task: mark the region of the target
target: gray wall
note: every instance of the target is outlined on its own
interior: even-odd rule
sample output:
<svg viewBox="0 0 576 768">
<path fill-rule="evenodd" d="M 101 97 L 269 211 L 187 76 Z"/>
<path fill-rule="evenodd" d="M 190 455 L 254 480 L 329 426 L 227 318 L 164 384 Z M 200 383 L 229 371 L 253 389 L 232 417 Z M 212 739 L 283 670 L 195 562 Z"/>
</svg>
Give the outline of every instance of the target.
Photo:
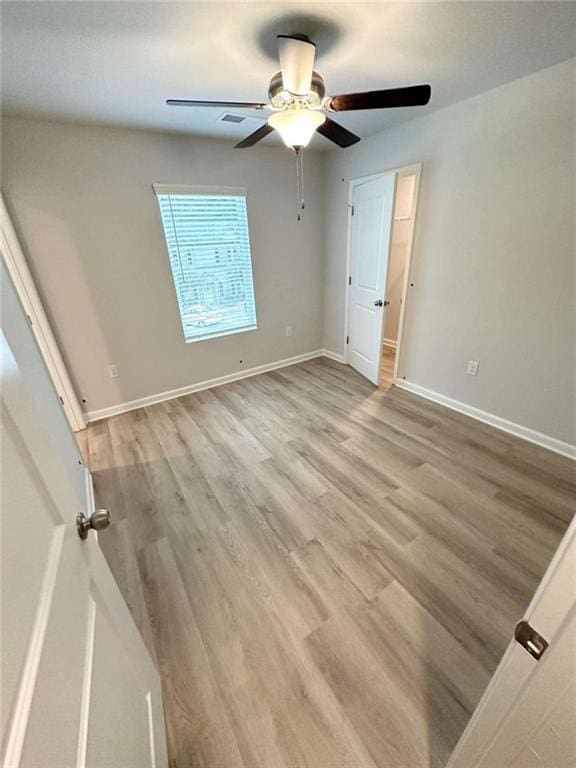
<svg viewBox="0 0 576 768">
<path fill-rule="evenodd" d="M 369 138 L 347 152 L 330 152 L 326 166 L 324 346 L 337 353 L 343 353 L 348 180 L 384 170 L 423 162 L 415 236 L 412 276 L 415 285 L 408 293 L 405 340 L 399 373 L 408 381 L 562 440 L 575 443 L 575 344 L 574 270 L 575 266 L 575 60 L 570 61 Z M 475 378 L 465 374 L 467 359 L 480 360 L 479 375 Z"/>
<path fill-rule="evenodd" d="M 92 411 L 312 351 L 322 347 L 322 157 L 313 151 L 306 154 L 306 214 L 301 225 L 295 221 L 295 157 L 284 148 L 265 147 L 234 151 L 230 143 L 165 134 L 16 118 L 3 118 L 2 186 L 6 201 L 79 395 L 86 399 L 86 409 Z M 248 209 L 258 321 L 258 331 L 187 345 L 183 337 L 157 203 L 151 187 L 154 182 L 248 187 Z M 106 368 L 111 363 L 118 365 L 119 378 L 110 380 Z M 293 328 L 292 338 L 284 334 L 288 324 Z"/>
<path fill-rule="evenodd" d="M 325 347 L 342 354 L 348 180 L 382 170 L 423 162 L 413 264 L 414 287 L 408 294 L 405 341 L 399 374 L 408 381 L 562 440 L 576 442 L 574 427 L 575 105 L 576 63 L 572 60 L 367 139 L 351 150 L 306 154 L 307 209 L 303 224 L 295 223 L 294 156 L 282 148 L 262 147 L 244 152 L 232 150 L 230 143 L 172 135 L 13 118 L 3 120 L 3 186 L 5 197 L 78 390 L 91 411 Z M 157 206 L 150 185 L 154 182 L 247 186 L 259 331 L 190 345 L 183 340 Z M 481 361 L 476 379 L 464 372 L 468 358 Z M 118 364 L 119 379 L 108 379 L 107 364 Z M 293 325 L 294 336 L 286 338 L 285 326 Z"/>
</svg>

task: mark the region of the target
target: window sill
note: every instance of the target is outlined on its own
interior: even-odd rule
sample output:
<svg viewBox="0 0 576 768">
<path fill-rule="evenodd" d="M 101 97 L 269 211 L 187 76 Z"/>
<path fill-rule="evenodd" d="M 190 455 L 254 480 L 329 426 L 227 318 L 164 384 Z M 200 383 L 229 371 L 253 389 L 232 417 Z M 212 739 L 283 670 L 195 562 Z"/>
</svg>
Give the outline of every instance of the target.
<svg viewBox="0 0 576 768">
<path fill-rule="evenodd" d="M 210 340 L 252 331 L 257 330 L 257 325 L 252 325 L 226 331 L 215 331 L 212 333 L 208 333 L 189 338 L 185 337 L 185 341 L 187 344 L 202 341 Z"/>
</svg>

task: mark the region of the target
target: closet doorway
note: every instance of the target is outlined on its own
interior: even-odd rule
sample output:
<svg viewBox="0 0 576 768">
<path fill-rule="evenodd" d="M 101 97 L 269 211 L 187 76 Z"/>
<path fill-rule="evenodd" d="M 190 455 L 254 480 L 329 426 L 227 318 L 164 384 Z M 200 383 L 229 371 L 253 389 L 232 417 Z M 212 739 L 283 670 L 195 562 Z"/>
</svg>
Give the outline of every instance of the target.
<svg viewBox="0 0 576 768">
<path fill-rule="evenodd" d="M 351 181 L 349 193 L 350 216 L 348 240 L 348 281 L 346 299 L 346 361 L 374 384 L 388 389 L 396 380 L 401 352 L 416 210 L 421 169 L 419 164 L 388 171 Z"/>
<path fill-rule="evenodd" d="M 390 248 L 389 252 L 385 299 L 384 325 L 379 385 L 386 387 L 391 386 L 396 380 L 400 355 L 404 315 L 408 285 L 416 208 L 420 171 L 419 167 L 398 171 L 397 176 Z"/>
</svg>

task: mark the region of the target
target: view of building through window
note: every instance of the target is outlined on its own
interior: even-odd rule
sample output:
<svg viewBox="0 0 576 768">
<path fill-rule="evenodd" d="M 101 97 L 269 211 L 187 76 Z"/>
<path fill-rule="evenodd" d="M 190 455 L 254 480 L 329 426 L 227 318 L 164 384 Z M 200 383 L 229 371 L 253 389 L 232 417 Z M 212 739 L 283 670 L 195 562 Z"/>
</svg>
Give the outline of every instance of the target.
<svg viewBox="0 0 576 768">
<path fill-rule="evenodd" d="M 245 195 L 179 194 L 157 194 L 176 291 L 184 334 L 188 342 L 256 329 L 256 318 L 246 202 Z"/>
</svg>

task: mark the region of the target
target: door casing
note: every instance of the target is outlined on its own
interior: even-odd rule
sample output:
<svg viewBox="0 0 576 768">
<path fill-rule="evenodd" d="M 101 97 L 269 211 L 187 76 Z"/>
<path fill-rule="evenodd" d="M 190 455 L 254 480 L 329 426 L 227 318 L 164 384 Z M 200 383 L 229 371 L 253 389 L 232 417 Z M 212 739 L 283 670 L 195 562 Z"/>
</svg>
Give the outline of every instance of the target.
<svg viewBox="0 0 576 768">
<path fill-rule="evenodd" d="M 57 393 L 67 420 L 73 432 L 78 432 L 86 427 L 86 419 L 44 309 L 2 196 L 0 194 L 0 253 L 28 319 L 38 347 Z"/>
<path fill-rule="evenodd" d="M 350 288 L 348 279 L 351 273 L 352 245 L 352 230 L 351 213 L 355 190 L 359 186 L 365 183 L 382 177 L 394 173 L 396 177 L 415 174 L 415 181 L 412 208 L 412 224 L 407 249 L 407 262 L 403 280 L 402 299 L 400 312 L 397 344 L 393 378 L 397 380 L 401 356 L 402 345 L 405 322 L 408 288 L 413 286 L 412 273 L 412 254 L 422 168 L 422 163 L 383 170 L 375 174 L 354 178 L 349 181 L 348 192 L 348 218 L 346 256 L 344 327 L 343 343 L 344 355 L 344 363 L 349 364 L 349 346 L 346 341 L 349 334 L 349 320 Z M 382 325 L 385 321 L 385 312 L 382 312 Z"/>
</svg>

